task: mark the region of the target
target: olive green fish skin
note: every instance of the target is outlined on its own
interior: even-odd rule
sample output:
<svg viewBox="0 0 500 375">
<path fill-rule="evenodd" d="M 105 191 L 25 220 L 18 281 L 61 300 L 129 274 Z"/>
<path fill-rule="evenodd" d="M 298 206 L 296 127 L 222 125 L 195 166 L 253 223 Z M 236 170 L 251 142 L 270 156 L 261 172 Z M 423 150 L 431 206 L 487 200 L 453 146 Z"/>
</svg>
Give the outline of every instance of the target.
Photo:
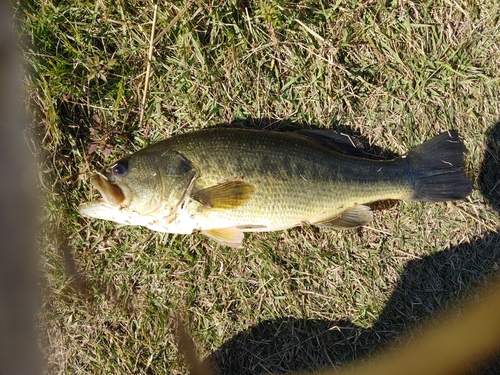
<svg viewBox="0 0 500 375">
<path fill-rule="evenodd" d="M 249 231 L 254 227 L 259 231 L 283 229 L 303 223 L 316 223 L 332 218 L 352 206 L 384 199 L 410 199 L 412 194 L 410 165 L 403 159 L 380 161 L 350 157 L 333 151 L 300 134 L 292 133 L 281 133 L 236 129 L 222 129 L 188 133 L 165 140 L 135 154 L 136 158 L 175 152 L 181 154 L 195 166 L 199 173 L 196 183 L 199 189 L 205 188 L 238 178 L 254 186 L 255 192 L 245 205 L 229 210 L 198 209 L 195 204 L 192 211 L 199 219 L 201 229 L 210 229 L 211 224 L 216 227 L 245 226 Z M 151 192 L 153 197 L 159 196 L 159 192 Z M 144 168 L 144 174 L 150 173 Z"/>
<path fill-rule="evenodd" d="M 465 147 L 455 131 L 443 133 L 410 151 L 407 155 L 391 160 L 374 160 L 351 156 L 336 150 L 334 132 L 325 131 L 304 133 L 282 133 L 241 129 L 213 129 L 174 136 L 135 153 L 109 167 L 103 175 L 93 176 L 93 183 L 105 199 L 82 204 L 79 211 L 84 215 L 130 225 L 142 225 L 157 231 L 184 234 L 200 231 L 224 245 L 240 247 L 244 232 L 280 230 L 306 223 L 341 228 L 351 228 L 371 222 L 372 217 L 366 203 L 388 199 L 402 199 L 435 202 L 463 199 L 472 191 L 472 185 L 463 168 Z"/>
</svg>

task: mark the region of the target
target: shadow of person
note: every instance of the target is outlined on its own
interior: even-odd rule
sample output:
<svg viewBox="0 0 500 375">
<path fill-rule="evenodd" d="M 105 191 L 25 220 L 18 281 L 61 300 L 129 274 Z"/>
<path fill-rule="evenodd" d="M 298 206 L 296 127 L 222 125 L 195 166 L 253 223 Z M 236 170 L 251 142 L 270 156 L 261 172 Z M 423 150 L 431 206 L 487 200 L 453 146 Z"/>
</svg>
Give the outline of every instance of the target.
<svg viewBox="0 0 500 375">
<path fill-rule="evenodd" d="M 264 321 L 237 334 L 206 358 L 204 362 L 216 370 L 218 374 L 262 374 L 320 370 L 325 367 L 338 366 L 362 358 L 394 341 L 404 333 L 461 300 L 474 288 L 456 288 L 456 285 L 473 286 L 483 284 L 497 269 L 500 262 L 500 233 L 488 233 L 469 242 L 459 245 L 408 263 L 394 291 L 384 309 L 372 327 L 367 330 L 347 321 L 299 319 L 291 317 Z M 479 186 L 486 199 L 500 212 L 500 123 L 490 129 L 480 173 Z M 500 374 L 500 360 L 495 358 L 480 368 L 473 369 L 485 374 Z"/>
</svg>

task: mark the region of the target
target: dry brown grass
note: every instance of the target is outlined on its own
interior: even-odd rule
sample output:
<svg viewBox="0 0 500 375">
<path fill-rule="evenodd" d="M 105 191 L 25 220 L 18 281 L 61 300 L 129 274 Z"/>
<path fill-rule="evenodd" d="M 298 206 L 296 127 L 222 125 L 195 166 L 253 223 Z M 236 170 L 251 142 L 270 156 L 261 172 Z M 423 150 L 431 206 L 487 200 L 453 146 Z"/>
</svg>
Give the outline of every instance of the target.
<svg viewBox="0 0 500 375">
<path fill-rule="evenodd" d="M 459 302 L 498 269 L 500 241 L 498 149 L 500 29 L 497 2 L 428 1 L 420 2 L 297 2 L 171 3 L 158 7 L 157 30 L 169 29 L 155 45 L 144 125 L 139 126 L 140 105 L 153 13 L 152 5 L 104 2 L 94 4 L 44 1 L 40 5 L 24 2 L 16 9 L 26 38 L 26 57 L 30 65 L 29 92 L 36 119 L 32 128 L 41 137 L 40 184 L 46 196 L 43 243 L 45 349 L 51 374 L 115 373 L 179 374 L 187 371 L 176 350 L 172 319 L 176 311 L 182 312 L 202 356 L 216 361 L 221 373 L 259 374 L 340 366 L 391 342 L 398 334 Z M 331 128 L 362 136 L 368 145 L 399 155 L 441 131 L 453 128 L 461 133 L 469 151 L 466 169 L 475 182 L 475 192 L 464 201 L 440 204 L 402 203 L 376 212 L 373 224 L 357 231 L 341 232 L 307 227 L 269 234 L 257 234 L 247 237 L 244 250 L 230 250 L 198 236 L 161 235 L 139 228 L 121 228 L 109 223 L 84 219 L 76 211 L 77 204 L 89 198 L 88 177 L 117 158 L 170 135 L 235 121 L 257 128 L 281 129 L 288 126 Z"/>
</svg>

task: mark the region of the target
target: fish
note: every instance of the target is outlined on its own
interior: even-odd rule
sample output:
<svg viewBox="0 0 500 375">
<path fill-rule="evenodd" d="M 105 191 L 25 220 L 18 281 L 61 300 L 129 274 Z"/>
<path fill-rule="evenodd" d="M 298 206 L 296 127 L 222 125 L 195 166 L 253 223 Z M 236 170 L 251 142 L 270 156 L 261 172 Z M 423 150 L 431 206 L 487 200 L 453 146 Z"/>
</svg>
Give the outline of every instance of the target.
<svg viewBox="0 0 500 375">
<path fill-rule="evenodd" d="M 243 247 L 244 232 L 265 232 L 282 230 L 306 224 L 329 228 L 348 229 L 369 224 L 373 218 L 369 203 L 384 200 L 397 200 L 439 202 L 464 199 L 472 192 L 472 184 L 464 168 L 466 148 L 458 133 L 452 130 L 440 134 L 402 155 L 390 160 L 378 160 L 367 157 L 363 152 L 333 130 L 304 130 L 292 132 L 278 132 L 250 129 L 212 128 L 173 136 L 143 149 L 117 161 L 102 172 L 93 175 L 89 181 L 101 194 L 102 198 L 81 204 L 78 210 L 85 217 L 108 220 L 124 225 L 140 225 L 159 232 L 178 234 L 203 234 L 223 245 L 236 248 Z"/>
</svg>

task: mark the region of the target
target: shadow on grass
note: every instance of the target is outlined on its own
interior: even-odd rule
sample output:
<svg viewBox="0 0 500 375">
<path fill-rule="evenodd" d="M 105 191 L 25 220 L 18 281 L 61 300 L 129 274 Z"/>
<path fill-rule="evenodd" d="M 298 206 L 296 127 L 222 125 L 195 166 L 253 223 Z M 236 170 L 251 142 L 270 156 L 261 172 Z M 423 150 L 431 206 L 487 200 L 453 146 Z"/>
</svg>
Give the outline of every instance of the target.
<svg viewBox="0 0 500 375">
<path fill-rule="evenodd" d="M 500 260 L 500 233 L 490 233 L 472 241 L 408 263 L 396 288 L 378 319 L 371 329 L 363 329 L 348 321 L 313 320 L 289 318 L 265 321 L 238 334 L 225 343 L 205 360 L 221 374 L 264 374 L 296 371 L 317 370 L 325 367 L 338 366 L 360 358 L 393 342 L 405 332 L 465 298 L 478 286 L 494 274 Z M 496 210 L 500 212 L 500 123 L 490 129 L 478 184 L 482 192 Z M 500 358 L 496 357 L 471 372 L 478 374 L 500 374 Z"/>
<path fill-rule="evenodd" d="M 500 121 L 488 131 L 484 157 L 481 167 L 480 174 L 478 179 L 481 190 L 484 196 L 496 211 L 500 213 Z"/>
</svg>

